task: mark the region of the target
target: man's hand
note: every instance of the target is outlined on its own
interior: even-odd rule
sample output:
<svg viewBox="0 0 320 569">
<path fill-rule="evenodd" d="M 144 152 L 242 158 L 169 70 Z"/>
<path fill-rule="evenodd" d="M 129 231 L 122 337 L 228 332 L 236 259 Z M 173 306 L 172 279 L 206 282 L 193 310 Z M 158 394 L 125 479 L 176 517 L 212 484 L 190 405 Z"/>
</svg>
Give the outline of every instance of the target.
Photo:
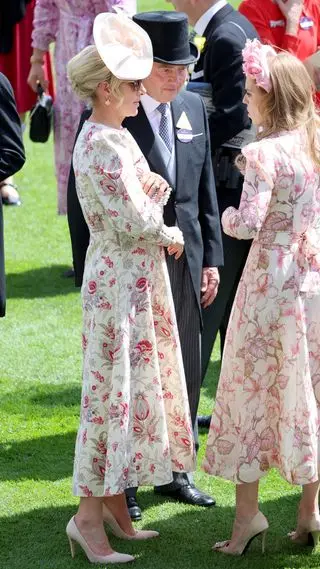
<svg viewBox="0 0 320 569">
<path fill-rule="evenodd" d="M 207 267 L 202 270 L 201 295 L 201 304 L 203 308 L 208 307 L 213 301 L 217 295 L 220 279 L 219 273 L 217 267 Z"/>
<path fill-rule="evenodd" d="M 287 21 L 286 28 L 286 32 L 292 35 L 296 35 L 298 28 L 303 8 L 304 2 L 303 0 L 275 0 L 278 6 L 282 13 L 285 17 Z"/>
<path fill-rule="evenodd" d="M 148 172 L 141 177 L 140 180 L 143 190 L 148 196 L 152 200 L 157 203 L 162 200 L 166 192 L 170 187 L 168 183 L 160 175 L 153 172 Z"/>
<path fill-rule="evenodd" d="M 184 246 L 182 244 L 176 243 L 175 244 L 168 246 L 167 249 L 169 256 L 174 255 L 176 260 L 178 260 L 181 256 L 184 250 Z"/>
</svg>

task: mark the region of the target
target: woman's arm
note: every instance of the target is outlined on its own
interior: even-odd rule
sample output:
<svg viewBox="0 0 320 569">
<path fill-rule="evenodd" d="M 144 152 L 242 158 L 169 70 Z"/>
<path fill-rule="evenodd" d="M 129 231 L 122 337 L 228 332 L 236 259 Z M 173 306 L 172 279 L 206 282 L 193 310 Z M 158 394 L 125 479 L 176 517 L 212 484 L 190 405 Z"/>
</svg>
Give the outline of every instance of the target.
<svg viewBox="0 0 320 569">
<path fill-rule="evenodd" d="M 137 176 L 135 168 L 129 153 L 119 156 L 116 147 L 111 147 L 105 139 L 93 141 L 91 153 L 92 163 L 89 170 L 89 176 L 107 215 L 116 232 L 125 234 L 129 237 L 139 238 L 165 246 L 177 243 L 183 244 L 182 232 L 177 227 L 166 227 L 163 221 L 162 208 L 143 192 L 142 185 Z M 85 179 L 81 179 L 75 167 L 76 180 L 77 184 L 85 183 Z"/>
<path fill-rule="evenodd" d="M 230 207 L 225 210 L 222 216 L 222 226 L 225 233 L 238 239 L 253 239 L 261 227 L 267 214 L 271 199 L 275 175 L 272 159 L 267 159 L 259 148 L 255 147 L 250 149 L 244 149 L 243 152 L 247 159 L 241 201 L 238 209 Z"/>
<path fill-rule="evenodd" d="M 59 20 L 59 9 L 55 0 L 36 0 L 33 22 L 32 45 L 35 51 L 34 52 L 35 56 L 41 56 L 41 53 L 47 52 L 51 42 L 55 41 L 57 35 Z"/>
</svg>

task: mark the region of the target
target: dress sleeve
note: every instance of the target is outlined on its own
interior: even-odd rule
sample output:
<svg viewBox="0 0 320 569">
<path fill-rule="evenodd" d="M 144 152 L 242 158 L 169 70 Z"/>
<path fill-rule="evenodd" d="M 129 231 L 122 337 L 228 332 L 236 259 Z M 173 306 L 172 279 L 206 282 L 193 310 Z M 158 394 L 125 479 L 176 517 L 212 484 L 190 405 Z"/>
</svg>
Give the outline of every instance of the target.
<svg viewBox="0 0 320 569">
<path fill-rule="evenodd" d="M 59 16 L 59 9 L 55 0 L 36 0 L 33 23 L 32 42 L 32 47 L 43 51 L 47 51 L 50 43 L 55 41 L 58 32 Z"/>
<path fill-rule="evenodd" d="M 263 150 L 262 146 L 258 143 L 252 144 L 241 150 L 246 159 L 243 189 L 239 208 L 230 207 L 225 210 L 222 216 L 222 226 L 225 233 L 238 239 L 252 239 L 260 230 L 265 218 L 270 204 L 275 177 L 274 165 L 272 157 Z"/>
<path fill-rule="evenodd" d="M 183 244 L 183 236 L 178 227 L 167 227 L 163 220 L 163 207 L 152 201 L 143 191 L 142 186 L 137 176 L 136 170 L 131 155 L 125 148 L 121 148 L 121 153 L 118 152 L 116 146 L 110 146 L 107 140 L 102 137 L 93 142 L 91 148 L 91 157 L 89 169 L 89 177 L 107 216 L 114 229 L 118 233 L 126 234 L 128 238 L 138 238 L 165 246 L 178 242 Z"/>
</svg>

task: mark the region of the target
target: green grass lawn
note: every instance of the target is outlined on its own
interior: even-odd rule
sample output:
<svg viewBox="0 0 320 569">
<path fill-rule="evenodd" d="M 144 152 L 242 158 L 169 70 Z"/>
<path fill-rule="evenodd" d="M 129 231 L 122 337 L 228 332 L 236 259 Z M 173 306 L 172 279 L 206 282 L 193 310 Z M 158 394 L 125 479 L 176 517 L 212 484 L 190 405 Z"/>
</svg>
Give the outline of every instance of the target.
<svg viewBox="0 0 320 569">
<path fill-rule="evenodd" d="M 5 232 L 8 299 L 6 319 L 0 320 L 1 353 L 0 378 L 0 567 L 4 569 L 60 569 L 89 567 L 82 552 L 72 562 L 64 530 L 66 523 L 76 510 L 77 500 L 71 495 L 71 478 L 75 438 L 78 420 L 81 380 L 81 316 L 79 292 L 75 289 L 72 280 L 61 279 L 61 273 L 70 265 L 71 257 L 66 218 L 56 217 L 56 186 L 53 170 L 52 141 L 45 145 L 31 145 L 26 137 L 28 163 L 17 178 L 23 202 L 22 208 L 5 208 Z M 320 567 L 320 557 L 287 542 L 286 533 L 294 527 L 295 513 L 300 490 L 292 488 L 273 471 L 261 484 L 262 509 L 271 521 L 266 554 L 262 559 L 258 543 L 254 542 L 246 557 L 234 559 L 214 553 L 209 549 L 213 542 L 229 536 L 234 512 L 234 489 L 231 484 L 206 476 L 199 467 L 195 477 L 198 486 L 217 497 L 217 507 L 208 510 L 162 501 L 149 489 L 140 490 L 140 500 L 145 514 L 139 526 L 161 530 L 161 538 L 148 543 L 125 543 L 111 537 L 115 549 L 137 555 L 137 567 L 144 569 L 200 569 L 222 568 L 299 569 Z M 202 391 L 201 412 L 210 412 L 219 370 L 218 345 L 213 354 L 210 368 Z M 168 7 L 161 2 L 146 0 L 139 5 L 141 9 Z M 205 448 L 206 435 L 202 432 L 199 465 Z"/>
</svg>

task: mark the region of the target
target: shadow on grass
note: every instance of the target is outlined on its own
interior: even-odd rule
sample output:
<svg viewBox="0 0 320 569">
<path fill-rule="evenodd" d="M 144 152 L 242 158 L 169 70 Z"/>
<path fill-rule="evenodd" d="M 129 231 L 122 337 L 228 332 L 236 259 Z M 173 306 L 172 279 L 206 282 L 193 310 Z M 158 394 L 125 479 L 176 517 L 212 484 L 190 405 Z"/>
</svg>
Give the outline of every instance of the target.
<svg viewBox="0 0 320 569">
<path fill-rule="evenodd" d="M 65 387 L 58 385 L 46 384 L 30 385 L 31 381 L 26 389 L 26 387 L 11 391 L 1 395 L 1 408 L 3 412 L 12 415 L 21 415 L 21 408 L 23 407 L 27 416 L 32 414 L 33 419 L 38 418 L 57 416 L 58 412 L 62 416 L 70 417 L 72 415 L 79 415 L 79 411 L 81 398 L 81 377 L 78 384 L 70 384 Z"/>
<path fill-rule="evenodd" d="M 143 542 L 128 542 L 111 537 L 110 541 L 115 550 L 135 555 L 137 559 L 136 565 L 145 569 L 195 569 L 199 568 L 240 569 L 283 569 L 293 568 L 298 569 L 319 568 L 320 558 L 319 554 L 290 543 L 285 534 L 292 527 L 288 521 L 288 511 L 295 512 L 297 499 L 293 496 L 265 503 L 263 508 L 271 523 L 267 541 L 267 555 L 261 556 L 260 537 L 253 541 L 247 554 L 241 558 L 228 556 L 210 551 L 214 540 L 220 540 L 229 536 L 234 513 L 233 508 L 187 508 L 180 505 L 174 505 L 168 514 L 167 504 L 158 507 L 151 527 L 160 531 L 160 538 Z M 0 519 L 2 529 L 0 533 L 1 565 L 3 569 L 33 569 L 37 567 L 44 569 L 65 569 L 71 566 L 71 560 L 64 528 L 75 511 L 74 505 L 63 507 L 42 508 Z M 90 567 L 83 553 L 77 547 L 77 556 L 73 566 L 79 568 Z M 149 492 L 145 492 L 147 500 Z M 145 526 L 141 522 L 138 527 Z M 151 521 L 146 525 L 151 526 Z"/>
<path fill-rule="evenodd" d="M 220 365 L 220 361 L 210 361 L 202 387 L 202 393 L 213 400 L 215 397 L 216 392 L 219 378 L 221 363 Z"/>
<path fill-rule="evenodd" d="M 76 431 L 71 431 L 67 433 L 31 439 L 17 442 L 5 443 L 0 445 L 0 480 L 6 481 L 13 480 L 17 481 L 26 479 L 35 480 L 44 480 L 55 481 L 72 475 L 74 452 L 76 437 Z"/>
<path fill-rule="evenodd" d="M 75 288 L 73 278 L 64 278 L 62 273 L 71 268 L 65 265 L 52 265 L 17 273 L 10 273 L 6 275 L 7 291 L 8 298 L 41 298 L 51 296 L 63 295 L 80 290 Z"/>
<path fill-rule="evenodd" d="M 72 407 L 78 410 L 80 405 L 81 395 L 81 385 L 79 380 L 79 384 L 75 385 L 69 385 L 68 387 L 41 385 L 33 391 L 29 392 L 29 401 L 35 405 L 47 408 L 68 407 Z"/>
</svg>

